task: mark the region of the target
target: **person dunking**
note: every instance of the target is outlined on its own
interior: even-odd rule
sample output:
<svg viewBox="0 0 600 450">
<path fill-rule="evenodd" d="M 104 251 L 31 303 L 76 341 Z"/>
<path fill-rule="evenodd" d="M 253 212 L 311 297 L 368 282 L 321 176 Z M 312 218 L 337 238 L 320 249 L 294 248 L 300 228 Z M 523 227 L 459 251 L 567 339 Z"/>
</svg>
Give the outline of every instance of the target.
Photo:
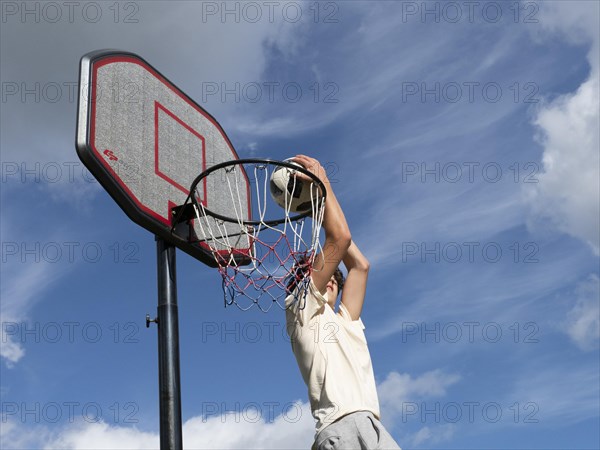
<svg viewBox="0 0 600 450">
<path fill-rule="evenodd" d="M 364 326 L 360 317 L 365 298 L 369 268 L 369 263 L 352 239 L 349 227 L 323 167 L 316 159 L 303 155 L 298 155 L 291 160 L 300 164 L 320 179 L 328 190 L 323 222 L 325 237 L 322 254 L 316 256 L 305 301 L 296 301 L 292 291 L 286 299 L 286 322 L 292 348 L 302 376 L 308 388 L 311 410 L 316 422 L 316 432 L 312 450 L 359 449 L 401 449 L 380 422 L 380 411 L 371 359 L 364 331 Z M 342 262 L 348 272 L 345 280 L 339 266 Z M 308 176 L 297 173 L 297 178 L 310 181 Z M 334 308 L 339 297 L 341 297 L 337 314 Z M 301 283 L 290 283 L 290 291 Z"/>
</svg>

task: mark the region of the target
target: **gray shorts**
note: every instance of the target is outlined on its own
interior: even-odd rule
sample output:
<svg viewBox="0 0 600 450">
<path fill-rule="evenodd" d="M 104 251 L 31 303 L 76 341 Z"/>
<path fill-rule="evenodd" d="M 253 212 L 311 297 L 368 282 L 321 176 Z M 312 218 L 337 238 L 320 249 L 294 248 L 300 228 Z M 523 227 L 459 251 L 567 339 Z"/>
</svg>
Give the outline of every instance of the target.
<svg viewBox="0 0 600 450">
<path fill-rule="evenodd" d="M 399 450 L 400 448 L 378 419 L 371 412 L 365 411 L 359 411 L 345 416 L 323 429 L 317 436 L 315 443 L 312 448 L 315 450 L 383 450 L 394 449 Z"/>
</svg>

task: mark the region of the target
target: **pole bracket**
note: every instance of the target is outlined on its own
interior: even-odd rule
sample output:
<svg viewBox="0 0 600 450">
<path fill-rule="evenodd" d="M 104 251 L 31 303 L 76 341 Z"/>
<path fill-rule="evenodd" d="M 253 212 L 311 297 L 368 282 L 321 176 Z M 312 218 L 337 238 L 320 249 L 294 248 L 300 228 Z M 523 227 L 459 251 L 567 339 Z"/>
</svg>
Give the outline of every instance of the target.
<svg viewBox="0 0 600 450">
<path fill-rule="evenodd" d="M 146 328 L 148 328 L 150 327 L 150 323 L 153 322 L 157 324 L 158 324 L 158 319 L 156 316 L 154 319 L 150 319 L 150 315 L 148 314 L 146 314 Z"/>
</svg>

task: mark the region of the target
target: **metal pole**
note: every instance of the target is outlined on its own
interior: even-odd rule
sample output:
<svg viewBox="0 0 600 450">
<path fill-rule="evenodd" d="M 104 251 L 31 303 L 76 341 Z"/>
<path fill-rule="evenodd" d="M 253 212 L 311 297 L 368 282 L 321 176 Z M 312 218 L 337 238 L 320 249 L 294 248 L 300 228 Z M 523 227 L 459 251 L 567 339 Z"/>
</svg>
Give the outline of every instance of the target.
<svg viewBox="0 0 600 450">
<path fill-rule="evenodd" d="M 158 303 L 157 314 L 158 336 L 159 371 L 159 398 L 160 420 L 160 450 L 182 450 L 181 394 L 180 387 L 179 342 L 178 321 L 178 313 L 176 283 L 176 250 L 174 246 L 157 236 Z"/>
</svg>

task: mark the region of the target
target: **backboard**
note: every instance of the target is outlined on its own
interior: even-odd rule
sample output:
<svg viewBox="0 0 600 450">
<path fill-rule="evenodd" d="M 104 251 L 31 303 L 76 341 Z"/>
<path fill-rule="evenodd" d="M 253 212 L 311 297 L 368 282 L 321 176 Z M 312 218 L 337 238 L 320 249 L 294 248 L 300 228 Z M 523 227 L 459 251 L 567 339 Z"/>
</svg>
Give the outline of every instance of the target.
<svg viewBox="0 0 600 450">
<path fill-rule="evenodd" d="M 142 58 L 132 53 L 112 50 L 102 50 L 83 55 L 80 64 L 79 93 L 76 144 L 78 155 L 85 165 L 123 210 L 133 221 L 210 266 L 216 265 L 201 229 L 192 219 L 172 232 L 174 214 L 172 209 L 185 203 L 192 182 L 201 172 L 214 165 L 227 161 L 236 160 L 238 156 L 225 132 L 213 117 Z M 224 215 L 230 214 L 229 207 L 221 194 L 225 188 L 219 180 L 207 178 L 197 189 L 197 200 L 212 210 Z M 251 210 L 250 185 L 247 174 L 235 178 L 242 196 L 241 215 L 250 218 Z M 240 234 L 238 225 L 236 247 L 249 252 L 251 245 L 246 234 Z M 231 228 L 231 234 L 236 235 L 236 224 L 217 224 Z"/>
</svg>

